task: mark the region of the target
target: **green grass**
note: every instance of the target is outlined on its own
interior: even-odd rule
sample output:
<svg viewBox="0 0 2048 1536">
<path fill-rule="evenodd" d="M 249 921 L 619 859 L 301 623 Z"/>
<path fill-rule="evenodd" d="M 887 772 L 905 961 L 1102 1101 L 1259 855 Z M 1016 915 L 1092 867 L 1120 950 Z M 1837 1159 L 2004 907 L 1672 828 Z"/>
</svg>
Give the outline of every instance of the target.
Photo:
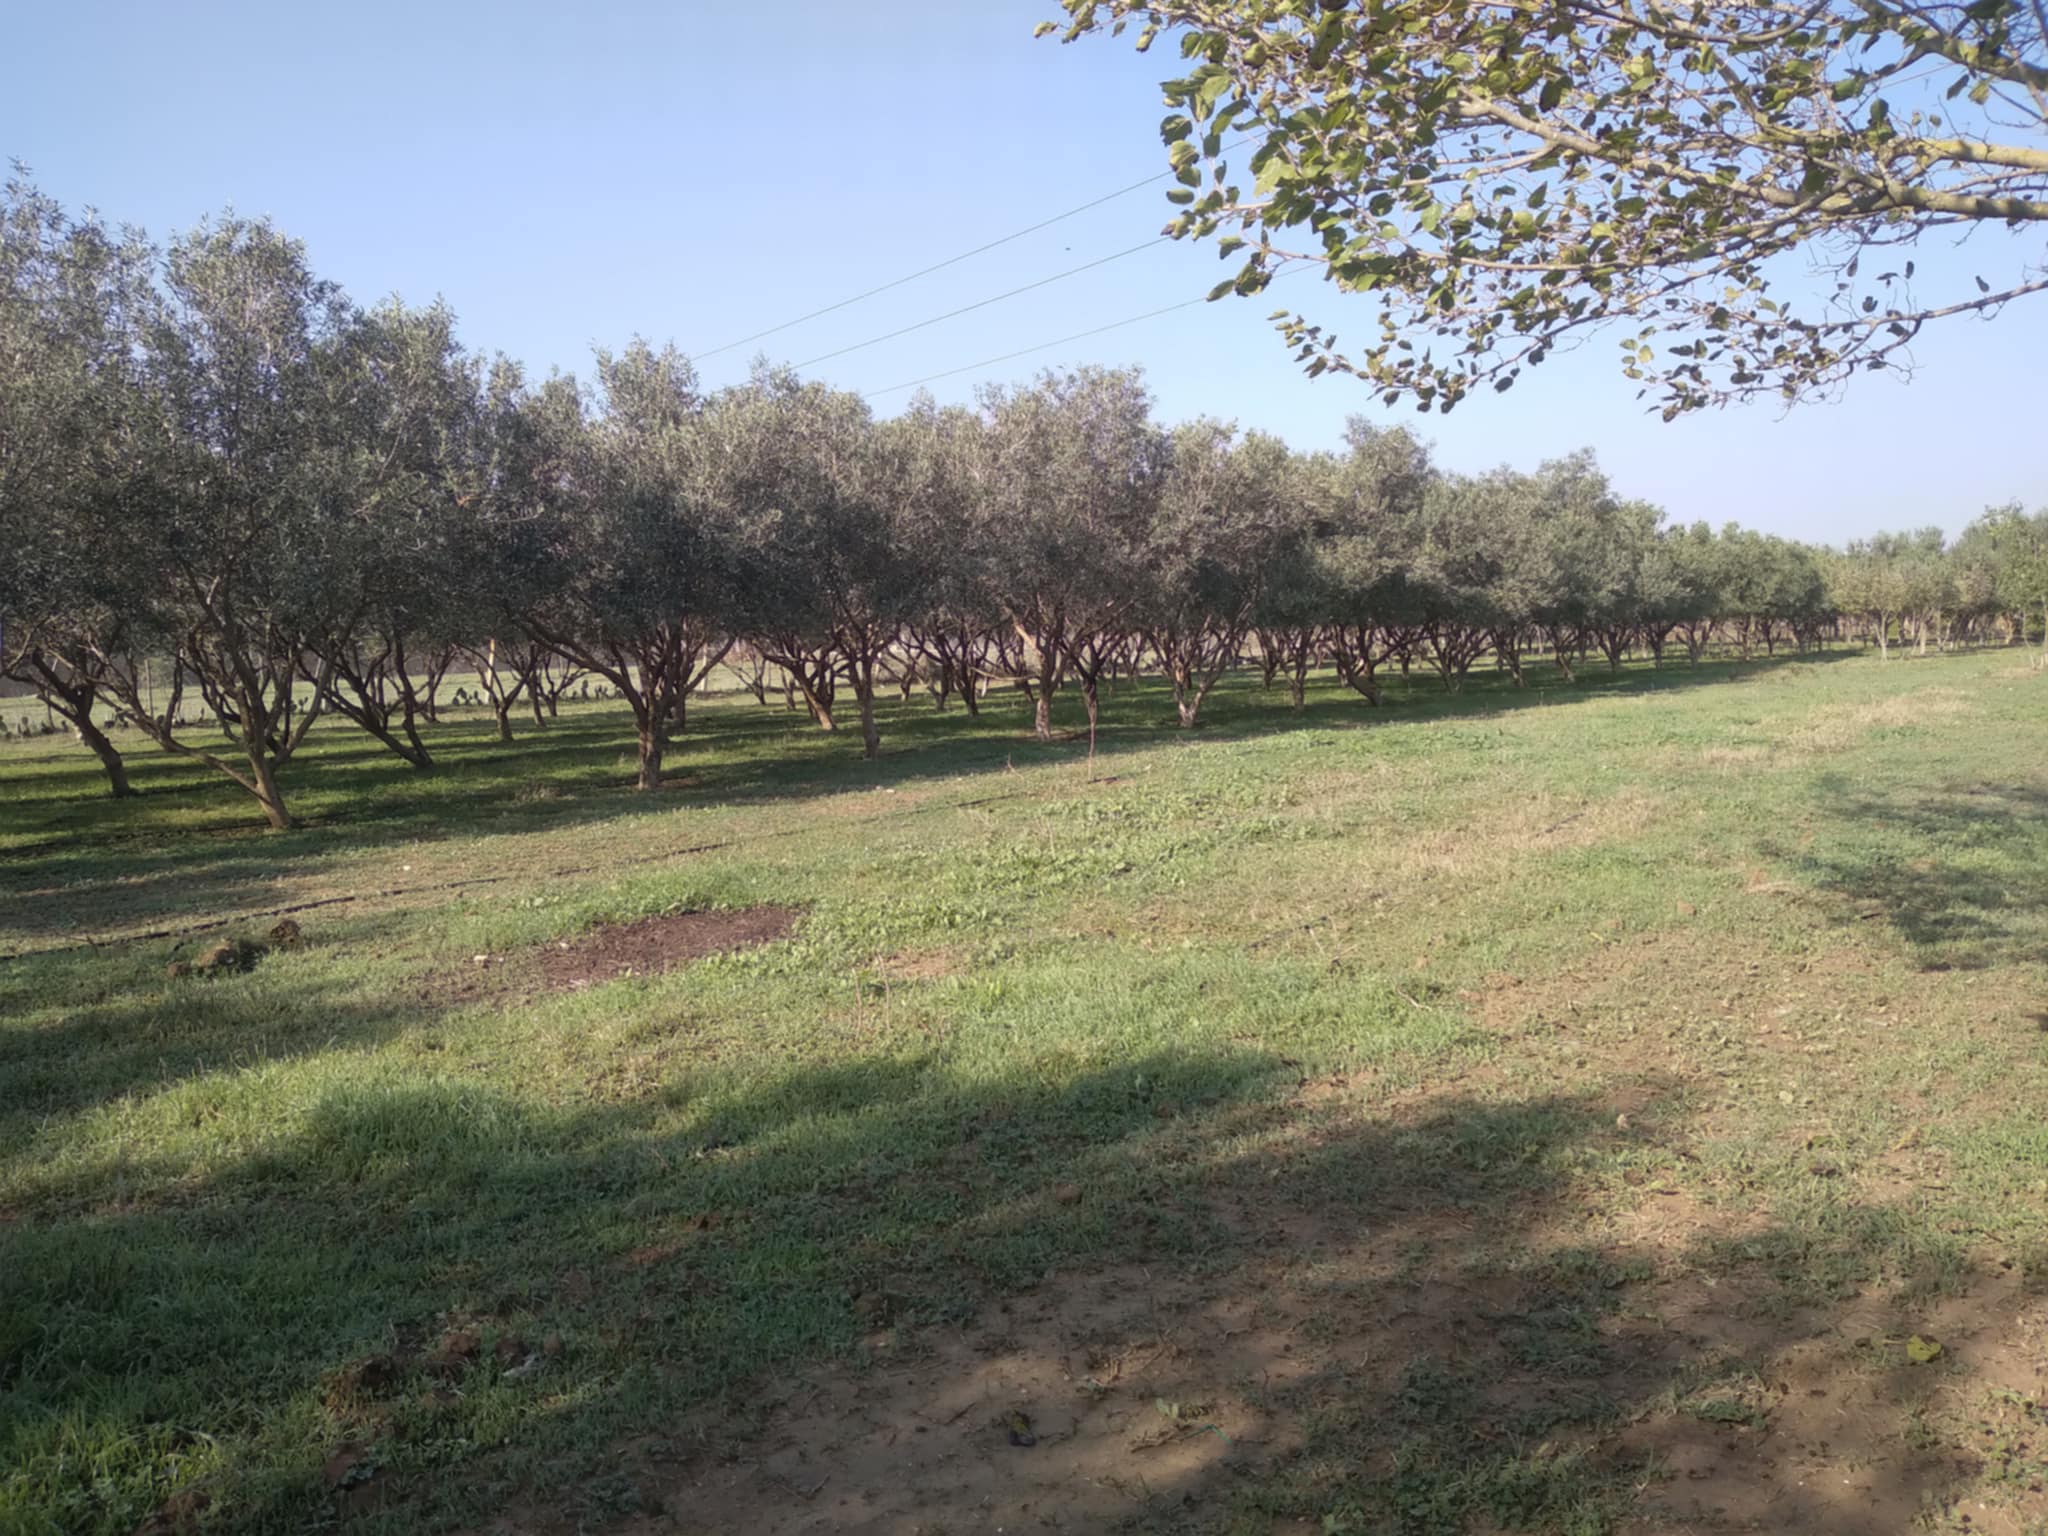
<svg viewBox="0 0 2048 1536">
<path fill-rule="evenodd" d="M 1739 1306 L 1751 1355 L 1789 1348 L 1860 1297 L 1914 1318 L 1985 1295 L 2047 1253 L 2048 722 L 2041 675 L 1996 652 L 1887 662 L 1853 655 L 1623 672 L 1445 697 L 1419 675 L 1376 712 L 1322 679 L 1302 714 L 1237 678 L 1187 734 L 1156 684 L 1111 697 L 1099 746 L 1031 741 L 1020 705 L 999 696 L 978 721 L 917 702 L 885 713 L 883 760 L 738 696 L 696 705 L 662 794 L 632 794 L 629 723 L 615 706 L 580 705 L 507 747 L 475 713 L 435 728 L 430 776 L 323 721 L 286 775 L 301 830 L 260 833 L 246 795 L 136 746 L 134 800 L 101 799 L 91 758 L 57 738 L 0 747 L 0 1088 L 0 1531 L 127 1532 L 183 1489 L 225 1530 L 423 1529 L 478 1521 L 539 1488 L 587 1524 L 634 1505 L 617 1448 L 715 1403 L 743 1424 L 752 1392 L 779 1368 L 861 1368 L 878 1313 L 906 1338 L 968 1326 L 1054 1272 L 1144 1263 L 1226 1295 L 1274 1260 L 1240 1213 L 1284 1206 L 1333 1243 L 1287 1283 L 1339 1343 L 1409 1294 L 1443 1313 L 1384 1377 L 1323 1370 L 1259 1400 L 1299 1430 L 1299 1448 L 1160 1528 L 1609 1531 L 1652 1494 L 1662 1451 L 1630 1439 L 1646 1422 L 1745 1432 L 1774 1412 L 1724 1359 L 1637 1344 L 1625 1325 L 1706 1277 Z M 532 994 L 478 965 L 615 919 L 764 901 L 803 909 L 792 941 L 576 992 Z M 169 978 L 166 963 L 220 936 L 256 936 L 294 907 L 308 940 L 236 976 Z M 1997 1464 L 1941 1486 L 1933 1520 L 1967 1494 L 2043 1516 L 2021 1477 L 2034 1443 L 2000 1419 Z M 1944 1408 L 1913 1423 L 1960 1445 L 1995 1427 Z M 448 1336 L 475 1335 L 473 1362 L 434 1362 Z M 1361 1233 L 1407 1257 L 1361 1268 Z M 1698 1217 L 1682 1231 L 1653 1225 L 1673 1201 Z"/>
</svg>

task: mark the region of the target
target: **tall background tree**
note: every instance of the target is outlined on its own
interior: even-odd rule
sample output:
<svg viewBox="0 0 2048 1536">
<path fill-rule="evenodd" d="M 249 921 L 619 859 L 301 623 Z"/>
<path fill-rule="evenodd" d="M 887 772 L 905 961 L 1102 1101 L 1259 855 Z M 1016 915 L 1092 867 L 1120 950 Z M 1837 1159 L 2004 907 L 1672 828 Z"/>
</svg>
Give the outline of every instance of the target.
<svg viewBox="0 0 2048 1536">
<path fill-rule="evenodd" d="M 138 231 L 111 231 L 95 218 L 75 219 L 18 174 L 0 190 L 0 673 L 29 687 L 97 755 L 115 797 L 130 793 L 125 762 L 109 733 L 104 704 L 114 668 L 148 666 L 138 655 L 146 640 L 140 623 L 147 563 L 134 557 L 132 525 L 148 515 L 136 499 L 148 416 L 143 404 L 142 339 L 155 318 L 154 254 Z"/>
<path fill-rule="evenodd" d="M 506 496 L 527 531 L 525 543 L 542 568 L 531 571 L 525 584 L 532 600 L 519 619 L 532 638 L 605 680 L 631 708 L 637 733 L 637 787 L 659 789 L 667 747 L 690 694 L 702 685 L 732 643 L 724 625 L 736 588 L 734 529 L 704 501 L 702 402 L 694 371 L 682 354 L 638 341 L 620 353 L 598 353 L 594 401 L 569 378 L 552 379 L 529 397 L 517 424 L 517 478 Z"/>
<path fill-rule="evenodd" d="M 1172 686 L 1179 724 L 1193 727 L 1205 699 L 1225 672 L 1236 664 L 1281 551 L 1293 535 L 1300 508 L 1299 489 L 1287 445 L 1272 435 L 1254 432 L 1240 437 L 1230 425 L 1202 418 L 1172 432 L 1169 457 L 1142 553 L 1143 576 L 1135 622 Z"/>
<path fill-rule="evenodd" d="M 1151 399 L 1136 371 L 1089 368 L 1045 375 L 1028 387 L 984 391 L 975 492 L 969 503 L 975 563 L 987 606 L 1001 615 L 1007 670 L 1034 702 L 1034 730 L 1043 740 L 1051 735 L 1051 700 L 1070 667 L 1078 668 L 1092 727 L 1097 712 L 1102 643 L 1111 635 L 1130 631 L 1139 565 L 1166 454 L 1166 440 L 1151 418 Z"/>
<path fill-rule="evenodd" d="M 161 276 L 166 302 L 145 336 L 150 440 L 127 526 L 126 556 L 148 574 L 139 609 L 140 628 L 175 654 L 173 686 L 164 707 L 153 711 L 138 670 L 109 655 L 108 683 L 129 718 L 166 750 L 202 761 L 252 793 L 273 827 L 291 825 L 279 773 L 325 702 L 326 673 L 302 696 L 296 687 L 301 659 L 324 638 L 350 632 L 360 615 L 354 534 L 400 479 L 396 437 L 402 414 L 385 408 L 383 380 L 361 335 L 363 317 L 336 287 L 313 274 L 302 247 L 266 223 L 229 219 L 203 226 L 170 243 Z M 178 719 L 183 681 L 189 677 L 231 747 L 227 754 L 200 744 Z"/>
</svg>

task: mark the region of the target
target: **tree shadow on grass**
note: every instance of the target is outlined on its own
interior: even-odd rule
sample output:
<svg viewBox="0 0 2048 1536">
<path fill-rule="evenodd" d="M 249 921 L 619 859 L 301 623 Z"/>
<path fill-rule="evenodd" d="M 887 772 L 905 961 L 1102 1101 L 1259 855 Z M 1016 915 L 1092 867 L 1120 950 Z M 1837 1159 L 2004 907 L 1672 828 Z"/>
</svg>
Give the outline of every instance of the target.
<svg viewBox="0 0 2048 1536">
<path fill-rule="evenodd" d="M 880 700 L 884 748 L 880 760 L 863 761 L 854 729 L 821 732 L 804 717 L 739 697 L 696 710 L 673 744 L 671 774 L 703 799 L 729 796 L 777 798 L 902 782 L 906 777 L 949 777 L 1001 768 L 1020 752 L 1065 758 L 1084 742 L 1078 691 L 1069 687 L 1055 697 L 1060 740 L 1040 744 L 1029 734 L 1029 704 L 1008 689 L 994 690 L 979 715 L 936 710 L 922 697 Z M 1255 736 L 1363 725 L 1415 711 L 1455 718 L 1623 694 L 1649 694 L 1755 677 L 1771 670 L 1841 660 L 1854 652 L 1831 651 L 1763 658 L 1590 670 L 1572 682 L 1538 669 L 1520 689 L 1503 675 L 1476 675 L 1454 694 L 1426 672 L 1389 675 L 1379 710 L 1319 673 L 1304 708 L 1296 711 L 1248 670 L 1232 674 L 1207 704 L 1202 727 L 1190 733 L 1177 727 L 1170 690 L 1156 677 L 1106 687 L 1098 754 L 1165 740 Z M 339 721 L 318 729 L 283 775 L 288 796 L 309 804 L 307 822 L 328 829 L 406 822 L 449 810 L 438 791 L 445 780 L 483 779 L 511 783 L 580 774 L 603 775 L 600 787 L 631 791 L 633 724 L 621 705 L 590 704 L 504 744 L 486 719 L 454 719 L 426 730 L 439 767 L 421 775 Z M 53 825 L 53 831 L 115 838 L 132 836 L 135 802 L 102 802 L 97 766 L 83 755 L 65 769 L 10 770 L 5 782 L 49 786 L 50 815 L 65 823 L 64 807 L 83 805 L 85 825 Z M 150 786 L 145 802 L 190 792 L 241 807 L 247 796 L 202 767 L 140 755 L 163 781 Z M 629 796 L 619 811 L 631 815 L 638 798 Z"/>
<path fill-rule="evenodd" d="M 0 1029 L 0 1157 L 31 1144 L 38 1130 L 133 1094 L 160 1092 L 186 1079 L 344 1051 L 368 1051 L 437 1014 L 425 982 L 420 984 L 421 1013 L 410 1017 L 393 1008 L 389 989 L 320 965 L 318 950 L 275 951 L 245 970 L 171 976 L 158 953 L 130 947 L 111 956 L 89 951 L 37 958 L 34 969 L 0 975 L 0 1013 L 21 1021 L 42 1010 L 49 1018 Z M 347 936 L 349 952 L 375 950 L 381 938 L 401 927 L 398 917 L 354 921 Z M 185 947 L 188 959 L 203 946 Z"/>
<path fill-rule="evenodd" d="M 832 796 L 996 776 L 1016 769 L 1086 760 L 1085 737 L 1041 743 L 1030 737 L 1023 702 L 997 693 L 979 717 L 890 701 L 884 708 L 884 755 L 871 763 L 858 757 L 857 734 L 828 734 L 748 701 L 698 711 L 671 754 L 672 786 L 651 796 L 630 789 L 630 726 L 622 711 L 587 705 L 546 731 L 506 747 L 479 721 L 452 722 L 436 740 L 444 761 L 425 777 L 343 735 L 316 733 L 288 773 L 288 788 L 309 824 L 278 835 L 245 823 L 200 827 L 166 821 L 154 834 L 135 828 L 135 802 L 99 802 L 89 762 L 78 769 L 79 803 L 47 807 L 51 838 L 10 848 L 0 880 L 0 934 L 42 943 L 196 911 L 209 915 L 247 901 L 326 857 L 456 837 L 620 827 L 687 808 L 791 805 Z M 1593 672 L 1579 685 L 1537 674 L 1527 689 L 1488 676 L 1451 695 L 1424 675 L 1389 679 L 1388 703 L 1378 711 L 1324 679 L 1298 713 L 1258 688 L 1254 674 L 1238 674 L 1212 699 L 1202 729 L 1186 733 L 1175 726 L 1169 690 L 1156 680 L 1124 685 L 1109 697 L 1093 750 L 1099 777 L 1114 778 L 1118 757 L 1160 746 L 1368 729 L 1390 720 L 1485 719 L 1509 710 L 1615 696 L 1640 696 L 1761 675 L 1768 669 L 1840 659 L 1846 652 L 1745 663 L 1725 662 Z M 191 767 L 192 782 L 221 805 L 240 806 L 240 791 Z M 962 802 L 1013 798 L 1024 790 L 962 794 Z"/>
<path fill-rule="evenodd" d="M 1002 1349 L 998 1311 L 1044 1297 L 1059 1312 L 1061 1276 L 1120 1269 L 1192 1318 L 1217 1297 L 1281 1308 L 1241 1362 L 1265 1361 L 1262 1409 L 1286 1441 L 1161 1467 L 1121 1495 L 1122 1517 L 1180 1530 L 1285 1516 L 1337 1530 L 1612 1530 L 1660 1479 L 1658 1437 L 1640 1426 L 1676 1402 L 1725 1439 L 1766 1422 L 1771 1393 L 1752 1388 L 1784 1350 L 1831 1327 L 1831 1299 L 1783 1285 L 1823 1253 L 1848 1277 L 1886 1268 L 1911 1213 L 1817 1231 L 1758 1221 L 1733 1246 L 1699 1233 L 1659 1246 L 1603 1244 L 1582 1230 L 1609 1179 L 1676 1168 L 1657 1132 L 1619 1136 L 1611 1102 L 1589 1089 L 1492 1098 L 1454 1092 L 1373 1104 L 1315 1098 L 1290 1062 L 1265 1049 L 1160 1050 L 1081 1070 L 1055 1051 L 961 1060 L 936 1045 L 887 1055 L 549 1085 L 545 1096 L 514 1097 L 484 1076 L 389 1071 L 336 1078 L 205 1153 L 110 1144 L 62 1169 L 20 1171 L 0 1233 L 0 1494 L 31 1528 L 123 1532 L 179 1494 L 201 1495 L 222 1530 L 293 1530 L 340 1519 L 395 1532 L 545 1506 L 584 1530 L 703 1487 L 705 1442 L 745 1462 L 751 1436 L 775 1416 L 757 1390 L 775 1372 L 826 1370 L 874 1380 L 878 1328 L 910 1352 L 971 1333 Z M 1867 1528 L 1778 1476 L 1775 1526 L 1844 1535 Z M 1885 1499 L 1939 1498 L 1959 1474 L 1953 1464 L 1897 1464 Z M 672 1466 L 619 1448 L 708 1421 L 723 1428 Z M 948 1458 L 1011 1455 L 980 1418 L 952 1427 Z M 777 1528 L 745 1483 L 730 1528 Z M 904 1452 L 899 1492 L 937 1468 Z"/>
<path fill-rule="evenodd" d="M 1898 932 L 1924 970 L 1978 970 L 2039 960 L 2048 950 L 2048 790 L 2026 785 L 1952 784 L 1877 787 L 1836 774 L 1821 779 L 1815 800 L 1828 822 L 1807 847 L 1772 850 L 1805 881 L 1848 902 L 1847 921 L 1881 921 Z"/>
</svg>

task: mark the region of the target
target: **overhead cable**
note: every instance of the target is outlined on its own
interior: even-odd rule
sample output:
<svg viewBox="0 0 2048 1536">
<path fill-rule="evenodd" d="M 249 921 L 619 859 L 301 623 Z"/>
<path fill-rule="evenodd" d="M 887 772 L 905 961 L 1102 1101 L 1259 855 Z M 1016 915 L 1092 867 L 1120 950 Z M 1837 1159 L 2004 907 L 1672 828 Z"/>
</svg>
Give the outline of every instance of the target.
<svg viewBox="0 0 2048 1536">
<path fill-rule="evenodd" d="M 1145 242 L 946 312 L 805 360 L 793 366 L 802 369 L 849 354 L 943 322 L 1051 284 L 1166 243 L 1170 237 L 1159 236 Z"/>
<path fill-rule="evenodd" d="M 711 349 L 693 354 L 698 361 L 714 357 L 897 288 L 1042 230 L 1177 174 L 1170 170 L 1144 178 L 988 242 L 862 292 Z M 1249 135 L 1222 147 L 1222 154 L 1250 141 Z"/>
<path fill-rule="evenodd" d="M 1027 355 L 1097 335 L 1205 302 L 1205 297 L 1197 297 L 1120 320 L 970 364 L 868 392 L 866 398 L 870 399 L 996 365 Z"/>
<path fill-rule="evenodd" d="M 1209 296 L 1205 294 L 993 357 L 867 392 L 865 398 L 871 399 L 996 365 L 1038 352 L 1102 334 L 1186 308 L 1209 302 Z M 1296 265 L 1276 269 L 1272 280 L 1277 281 L 1303 268 Z"/>
</svg>

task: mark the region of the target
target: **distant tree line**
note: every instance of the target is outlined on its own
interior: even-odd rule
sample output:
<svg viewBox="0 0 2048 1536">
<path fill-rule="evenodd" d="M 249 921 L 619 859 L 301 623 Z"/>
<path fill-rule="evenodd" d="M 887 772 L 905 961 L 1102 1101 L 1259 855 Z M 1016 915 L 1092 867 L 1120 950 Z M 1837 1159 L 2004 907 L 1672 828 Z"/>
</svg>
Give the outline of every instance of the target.
<svg viewBox="0 0 2048 1536">
<path fill-rule="evenodd" d="M 1216 420 L 1161 425 L 1137 373 L 1089 368 L 983 391 L 972 409 L 918 399 L 898 418 L 877 420 L 861 397 L 763 366 L 741 385 L 706 391 L 685 356 L 641 343 L 596 355 L 591 377 L 529 380 L 514 362 L 463 350 L 444 307 L 359 306 L 310 270 L 303 248 L 265 223 L 222 218 L 155 248 L 139 233 L 76 217 L 18 178 L 0 200 L 0 669 L 64 718 L 126 792 L 112 717 L 241 784 L 277 827 L 291 824 L 280 773 L 320 715 L 342 716 L 415 768 L 429 771 L 442 677 L 462 667 L 508 737 L 521 708 L 543 725 L 564 696 L 596 689 L 631 709 L 641 788 L 655 788 L 691 697 L 726 662 L 766 701 L 772 673 L 826 730 L 855 715 L 869 757 L 878 752 L 877 695 L 918 686 L 973 712 L 992 685 L 1021 690 L 1044 737 L 1057 692 L 1078 691 L 1093 729 L 1107 681 L 1147 667 L 1168 681 L 1185 726 L 1224 674 L 1252 657 L 1301 704 L 1306 674 L 1324 665 L 1372 704 L 1390 667 L 1432 670 L 1452 690 L 1484 663 L 1522 683 L 1527 669 L 1733 645 L 1743 654 L 1814 645 L 1845 622 L 1879 643 L 1947 644 L 1990 627 L 2015 641 L 2048 602 L 2048 536 L 2042 515 L 1989 513 L 1950 551 L 1923 534 L 1869 541 L 1840 554 L 1736 528 L 1665 528 L 1658 508 L 1617 496 L 1589 454 L 1475 476 L 1443 472 L 1414 435 L 1353 421 L 1343 452 L 1306 453 Z"/>
<path fill-rule="evenodd" d="M 1887 656 L 1894 644 L 1911 645 L 1919 652 L 1969 641 L 2023 642 L 2035 620 L 2048 629 L 2048 510 L 2031 514 L 2014 504 L 1987 510 L 1950 544 L 1939 528 L 1878 535 L 1823 554 L 1830 599 L 1845 634 L 1874 643 Z"/>
</svg>

